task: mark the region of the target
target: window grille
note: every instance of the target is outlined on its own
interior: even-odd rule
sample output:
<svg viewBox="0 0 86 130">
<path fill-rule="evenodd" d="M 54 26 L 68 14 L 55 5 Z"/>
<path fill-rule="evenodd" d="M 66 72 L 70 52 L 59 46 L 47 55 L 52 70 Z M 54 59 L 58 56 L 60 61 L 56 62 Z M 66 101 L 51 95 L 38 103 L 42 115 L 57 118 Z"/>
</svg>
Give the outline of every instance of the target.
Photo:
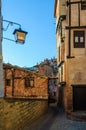
<svg viewBox="0 0 86 130">
<path fill-rule="evenodd" d="M 82 10 L 86 10 L 86 0 L 81 0 L 81 8 Z"/>
<path fill-rule="evenodd" d="M 85 32 L 83 31 L 74 31 L 74 48 L 85 48 Z"/>
</svg>

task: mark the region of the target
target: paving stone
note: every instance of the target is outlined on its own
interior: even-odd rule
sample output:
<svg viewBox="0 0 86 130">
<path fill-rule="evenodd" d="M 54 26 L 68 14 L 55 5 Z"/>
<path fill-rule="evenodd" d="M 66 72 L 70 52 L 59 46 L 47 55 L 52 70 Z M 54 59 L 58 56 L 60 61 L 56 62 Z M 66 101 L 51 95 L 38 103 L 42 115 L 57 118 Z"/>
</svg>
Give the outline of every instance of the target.
<svg viewBox="0 0 86 130">
<path fill-rule="evenodd" d="M 57 109 L 59 108 L 55 105 L 51 105 L 49 108 L 49 110 L 47 114 L 41 117 L 39 118 L 41 119 L 39 119 L 28 127 L 27 127 L 23 130 L 86 130 L 86 122 L 83 122 L 71 120 L 67 118 L 65 114 L 62 110 L 63 109 Z"/>
</svg>

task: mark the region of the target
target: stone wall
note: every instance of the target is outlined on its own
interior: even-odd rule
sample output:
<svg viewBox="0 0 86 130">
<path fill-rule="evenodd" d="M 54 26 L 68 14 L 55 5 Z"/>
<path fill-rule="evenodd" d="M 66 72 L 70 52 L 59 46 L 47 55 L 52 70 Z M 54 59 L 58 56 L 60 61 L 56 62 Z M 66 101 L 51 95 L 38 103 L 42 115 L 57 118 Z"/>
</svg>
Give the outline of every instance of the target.
<svg viewBox="0 0 86 130">
<path fill-rule="evenodd" d="M 23 130 L 24 127 L 28 125 L 29 125 L 36 120 L 41 116 L 47 112 L 48 106 L 48 101 L 45 99 L 16 99 L 11 98 L 7 99 L 0 99 L 0 130 Z"/>
</svg>

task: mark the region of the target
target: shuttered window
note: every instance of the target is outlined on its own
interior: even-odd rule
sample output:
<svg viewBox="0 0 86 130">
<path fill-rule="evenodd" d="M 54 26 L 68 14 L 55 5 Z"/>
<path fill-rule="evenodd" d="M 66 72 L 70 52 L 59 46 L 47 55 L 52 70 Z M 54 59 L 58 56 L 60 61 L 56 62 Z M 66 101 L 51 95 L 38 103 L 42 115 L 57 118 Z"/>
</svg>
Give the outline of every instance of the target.
<svg viewBox="0 0 86 130">
<path fill-rule="evenodd" d="M 85 32 L 83 31 L 74 31 L 74 48 L 85 48 Z"/>
</svg>

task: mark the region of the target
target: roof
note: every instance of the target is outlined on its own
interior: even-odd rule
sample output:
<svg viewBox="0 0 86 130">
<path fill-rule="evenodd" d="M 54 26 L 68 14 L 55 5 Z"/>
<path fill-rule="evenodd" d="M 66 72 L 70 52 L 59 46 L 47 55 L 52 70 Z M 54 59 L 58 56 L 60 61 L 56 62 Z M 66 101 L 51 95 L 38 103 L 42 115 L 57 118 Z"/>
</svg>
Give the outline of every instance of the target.
<svg viewBox="0 0 86 130">
<path fill-rule="evenodd" d="M 41 77 L 48 78 L 46 75 L 42 75 L 32 71 L 25 68 L 21 67 L 15 65 L 15 66 L 11 64 L 9 64 L 3 63 L 3 69 L 12 69 L 12 68 L 20 70 L 29 72 L 36 75 L 37 76 Z"/>
<path fill-rule="evenodd" d="M 58 0 L 55 0 L 54 9 L 54 15 L 56 18 L 56 12 L 57 4 Z"/>
</svg>

